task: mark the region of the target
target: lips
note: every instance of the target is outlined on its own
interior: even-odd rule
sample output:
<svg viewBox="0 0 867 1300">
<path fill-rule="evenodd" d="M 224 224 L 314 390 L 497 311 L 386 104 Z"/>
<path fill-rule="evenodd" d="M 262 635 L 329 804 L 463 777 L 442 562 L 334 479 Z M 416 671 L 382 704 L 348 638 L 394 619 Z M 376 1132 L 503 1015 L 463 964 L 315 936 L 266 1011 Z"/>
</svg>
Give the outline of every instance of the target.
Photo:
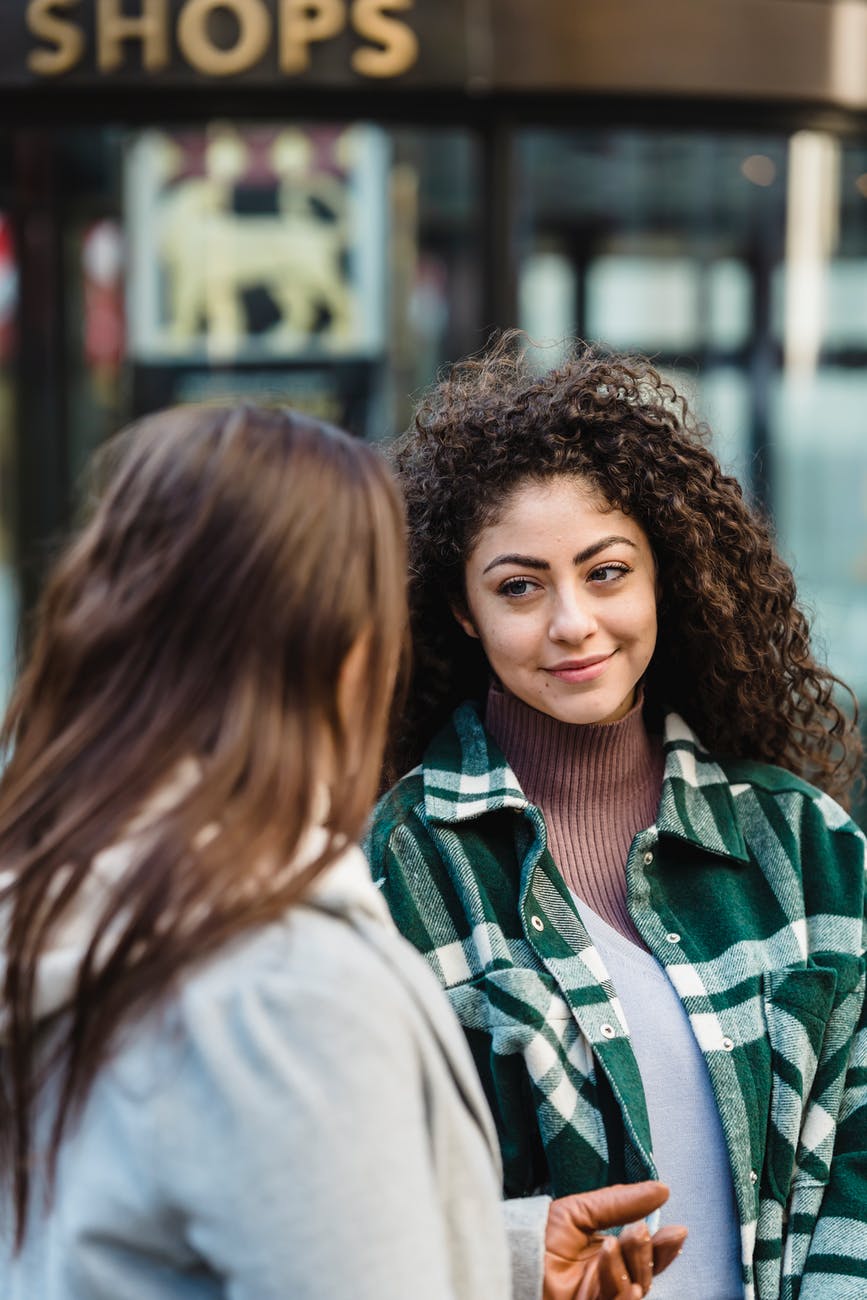
<svg viewBox="0 0 867 1300">
<path fill-rule="evenodd" d="M 591 681 L 599 677 L 603 673 L 613 657 L 614 651 L 607 655 L 589 657 L 584 659 L 563 661 L 545 669 L 548 674 L 563 682 L 570 683 L 577 683 Z"/>
<path fill-rule="evenodd" d="M 583 659 L 563 661 L 550 667 L 547 671 L 567 671 L 580 670 L 608 660 L 613 652 L 606 654 L 587 657 Z"/>
</svg>

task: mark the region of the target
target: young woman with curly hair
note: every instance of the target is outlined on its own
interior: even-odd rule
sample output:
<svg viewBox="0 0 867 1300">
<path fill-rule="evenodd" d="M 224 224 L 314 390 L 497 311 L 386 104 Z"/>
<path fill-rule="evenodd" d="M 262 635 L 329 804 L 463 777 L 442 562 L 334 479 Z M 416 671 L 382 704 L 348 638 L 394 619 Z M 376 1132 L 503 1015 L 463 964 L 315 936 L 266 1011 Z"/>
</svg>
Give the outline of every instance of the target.
<svg viewBox="0 0 867 1300">
<path fill-rule="evenodd" d="M 840 682 L 814 658 L 791 572 L 776 552 L 768 527 L 717 463 L 683 399 L 646 363 L 581 347 L 558 368 L 540 376 L 509 335 L 486 355 L 457 365 L 428 396 L 394 453 L 409 518 L 414 680 L 391 755 L 391 777 L 412 767 L 377 807 L 368 853 L 396 921 L 438 974 L 464 1027 L 498 1124 L 507 1195 L 523 1208 L 526 1259 L 546 1300 L 572 1295 L 593 1263 L 568 1245 L 568 1197 L 592 1187 L 661 1176 L 672 1188 L 663 1218 L 690 1230 L 683 1258 L 653 1285 L 653 1296 L 698 1300 L 853 1300 L 867 1293 L 867 1035 L 864 1018 L 864 838 L 844 810 L 862 756 L 856 730 L 835 698 Z M 632 1275 L 646 1292 L 652 1277 Z"/>
</svg>

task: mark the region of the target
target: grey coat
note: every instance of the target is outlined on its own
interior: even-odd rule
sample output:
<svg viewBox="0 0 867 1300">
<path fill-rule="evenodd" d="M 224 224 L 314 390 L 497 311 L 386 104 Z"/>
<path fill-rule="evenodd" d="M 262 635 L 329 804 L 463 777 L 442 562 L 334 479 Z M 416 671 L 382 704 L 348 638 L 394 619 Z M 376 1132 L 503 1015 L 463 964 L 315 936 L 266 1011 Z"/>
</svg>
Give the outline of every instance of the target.
<svg viewBox="0 0 867 1300">
<path fill-rule="evenodd" d="M 504 1300 L 510 1293 L 508 1257 L 501 1212 L 496 1136 L 461 1032 L 430 971 L 395 931 L 359 851 L 353 849 L 327 873 L 313 897 L 276 923 L 239 940 L 187 975 L 168 1006 L 130 1026 L 63 1142 L 54 1199 L 47 1209 L 37 1184 L 24 1252 L 14 1258 L 0 1236 L 0 1295 L 5 1300 L 420 1300 Z"/>
</svg>

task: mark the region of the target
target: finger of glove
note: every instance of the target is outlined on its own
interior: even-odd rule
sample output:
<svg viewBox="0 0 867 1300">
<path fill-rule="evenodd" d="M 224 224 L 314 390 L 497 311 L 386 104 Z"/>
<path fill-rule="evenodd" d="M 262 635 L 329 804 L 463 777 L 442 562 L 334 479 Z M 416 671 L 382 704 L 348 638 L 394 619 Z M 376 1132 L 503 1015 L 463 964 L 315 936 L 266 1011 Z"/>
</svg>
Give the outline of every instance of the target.
<svg viewBox="0 0 867 1300">
<path fill-rule="evenodd" d="M 598 1257 L 598 1290 L 599 1300 L 631 1300 L 635 1284 L 629 1273 L 618 1238 L 608 1237 L 604 1242 Z M 639 1295 L 644 1294 L 639 1285 Z"/>
<path fill-rule="evenodd" d="M 679 1225 L 671 1225 L 658 1230 L 652 1239 L 653 1265 L 653 1271 L 654 1275 L 661 1273 L 667 1268 L 680 1253 L 688 1234 L 687 1228 Z"/>
<path fill-rule="evenodd" d="M 650 1235 L 645 1223 L 628 1226 L 619 1236 L 618 1242 L 625 1265 L 632 1282 L 639 1284 L 642 1296 L 650 1289 L 653 1276 L 653 1247 Z"/>
<path fill-rule="evenodd" d="M 660 1182 L 650 1180 L 640 1183 L 624 1185 L 620 1184 L 562 1198 L 556 1203 L 567 1211 L 574 1225 L 587 1232 L 624 1225 L 644 1218 L 667 1201 L 669 1194 L 668 1188 Z"/>
</svg>

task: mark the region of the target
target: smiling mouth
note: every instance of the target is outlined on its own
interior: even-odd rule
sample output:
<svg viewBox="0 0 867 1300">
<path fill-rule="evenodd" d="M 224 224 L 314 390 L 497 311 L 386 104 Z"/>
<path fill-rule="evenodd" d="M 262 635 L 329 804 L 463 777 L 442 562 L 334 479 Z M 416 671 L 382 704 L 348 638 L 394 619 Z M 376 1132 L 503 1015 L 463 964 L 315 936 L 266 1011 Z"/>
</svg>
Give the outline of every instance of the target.
<svg viewBox="0 0 867 1300">
<path fill-rule="evenodd" d="M 615 651 L 610 654 L 582 660 L 566 661 L 545 669 L 548 674 L 562 681 L 569 683 L 575 683 L 593 680 L 602 674 L 613 657 Z"/>
</svg>

